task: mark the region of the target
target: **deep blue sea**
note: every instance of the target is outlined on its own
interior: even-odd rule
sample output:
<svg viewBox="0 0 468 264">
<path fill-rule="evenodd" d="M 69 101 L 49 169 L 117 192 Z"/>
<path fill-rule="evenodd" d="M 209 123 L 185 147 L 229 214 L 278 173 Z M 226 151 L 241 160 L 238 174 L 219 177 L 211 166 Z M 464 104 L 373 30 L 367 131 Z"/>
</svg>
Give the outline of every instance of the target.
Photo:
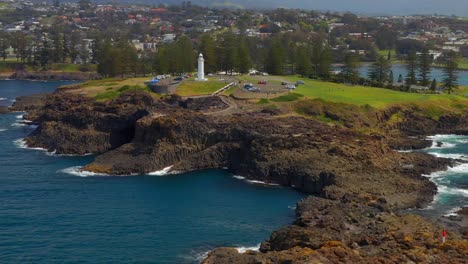
<svg viewBox="0 0 468 264">
<path fill-rule="evenodd" d="M 177 175 L 116 177 L 109 176 L 81 177 L 73 173 L 73 168 L 89 163 L 93 156 L 81 157 L 55 156 L 43 151 L 24 148 L 20 139 L 28 135 L 35 128 L 18 123 L 21 113 L 0 114 L 0 263 L 173 263 L 198 263 L 204 253 L 216 247 L 231 246 L 240 248 L 254 247 L 267 238 L 275 229 L 292 222 L 294 215 L 293 207 L 304 195 L 290 189 L 249 183 L 236 178 L 222 170 L 208 170 Z M 16 96 L 51 91 L 65 82 L 0 81 L 0 105 L 10 105 Z"/>
</svg>

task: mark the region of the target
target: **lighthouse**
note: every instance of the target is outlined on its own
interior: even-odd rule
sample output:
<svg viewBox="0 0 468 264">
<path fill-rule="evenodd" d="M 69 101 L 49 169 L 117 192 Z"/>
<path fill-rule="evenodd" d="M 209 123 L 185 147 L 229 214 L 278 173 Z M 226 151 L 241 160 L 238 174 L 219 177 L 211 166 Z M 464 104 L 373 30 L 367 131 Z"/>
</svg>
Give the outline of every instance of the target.
<svg viewBox="0 0 468 264">
<path fill-rule="evenodd" d="M 206 77 L 205 79 L 204 66 L 204 58 L 201 52 L 198 58 L 198 68 L 197 81 L 207 81 Z"/>
</svg>

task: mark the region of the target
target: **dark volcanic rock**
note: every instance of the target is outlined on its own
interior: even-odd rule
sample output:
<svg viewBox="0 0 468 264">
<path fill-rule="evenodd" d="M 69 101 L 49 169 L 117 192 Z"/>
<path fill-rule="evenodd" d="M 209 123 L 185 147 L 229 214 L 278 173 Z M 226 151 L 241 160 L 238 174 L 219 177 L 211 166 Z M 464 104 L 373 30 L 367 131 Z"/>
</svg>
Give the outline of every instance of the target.
<svg viewBox="0 0 468 264">
<path fill-rule="evenodd" d="M 0 106 L 0 114 L 9 113 L 10 111 L 10 109 L 6 106 Z"/>
<path fill-rule="evenodd" d="M 46 94 L 34 94 L 36 95 L 21 96 L 16 98 L 16 99 L 11 108 L 13 112 L 14 111 L 28 111 L 37 110 L 43 107 L 45 104 L 46 99 L 48 95 Z"/>
<path fill-rule="evenodd" d="M 389 206 L 400 208 L 418 207 L 430 201 L 436 190 L 436 186 L 420 174 L 445 169 L 450 162 L 420 153 L 401 154 L 394 151 L 378 137 L 368 137 L 335 127 L 325 126 L 319 122 L 298 117 L 278 118 L 258 118 L 253 115 L 223 118 L 196 114 L 184 111 L 175 114 L 146 117 L 138 121 L 132 142 L 100 156 L 84 170 L 113 174 L 147 173 L 171 166 L 173 170 L 184 171 L 188 170 L 227 167 L 234 173 L 253 179 L 293 187 L 305 192 L 333 199 L 340 199 L 348 193 L 358 193 L 364 197 L 385 197 Z"/>
<path fill-rule="evenodd" d="M 447 244 L 441 244 L 440 232 L 442 227 L 430 223 L 420 217 L 412 215 L 399 215 L 379 209 L 374 201 L 353 201 L 347 200 L 333 201 L 314 197 L 310 197 L 299 202 L 296 210 L 297 220 L 295 224 L 281 229 L 273 233 L 271 237 L 261 245 L 260 252 L 251 251 L 241 255 L 236 249 L 223 248 L 217 249 L 210 253 L 203 263 L 207 264 L 224 263 L 387 263 L 466 263 L 466 257 L 468 253 L 468 240 L 461 240 L 457 234 L 449 232 L 450 240 Z M 381 203 L 384 201 L 375 201 Z"/>
<path fill-rule="evenodd" d="M 131 141 L 134 135 L 136 121 L 149 114 L 156 104 L 151 96 L 144 93 L 128 95 L 124 95 L 114 101 L 103 103 L 94 102 L 94 100 L 77 95 L 64 93 L 56 93 L 48 96 L 42 108 L 28 112 L 27 119 L 41 124 L 26 140 L 27 144 L 32 147 L 41 147 L 62 154 L 73 154 L 82 155 L 88 153 L 102 153 L 120 146 Z"/>
<path fill-rule="evenodd" d="M 222 100 L 219 96 L 207 96 L 205 97 L 199 97 L 189 98 L 185 100 L 180 102 L 180 105 L 184 108 L 191 110 L 216 110 L 223 109 L 229 107 Z"/>
</svg>

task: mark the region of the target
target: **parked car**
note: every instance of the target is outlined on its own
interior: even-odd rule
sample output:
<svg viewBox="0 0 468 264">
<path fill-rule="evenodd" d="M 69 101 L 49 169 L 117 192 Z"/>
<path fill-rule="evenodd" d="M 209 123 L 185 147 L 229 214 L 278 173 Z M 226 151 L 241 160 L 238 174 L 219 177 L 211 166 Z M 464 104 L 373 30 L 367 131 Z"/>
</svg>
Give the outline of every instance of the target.
<svg viewBox="0 0 468 264">
<path fill-rule="evenodd" d="M 176 81 L 182 81 L 184 78 L 181 76 L 177 77 L 173 80 Z"/>
<path fill-rule="evenodd" d="M 283 82 L 285 81 L 281 82 L 281 85 L 287 85 L 291 83 L 287 82 Z"/>
<path fill-rule="evenodd" d="M 258 81 L 259 86 L 260 85 L 264 85 L 267 84 L 267 81 L 265 80 L 262 80 Z"/>
<path fill-rule="evenodd" d="M 289 84 L 285 86 L 286 89 L 291 90 L 295 90 L 296 88 L 296 86 L 292 84 Z"/>
<path fill-rule="evenodd" d="M 296 85 L 304 85 L 305 84 L 302 80 L 298 80 L 296 83 Z"/>
<path fill-rule="evenodd" d="M 244 85 L 244 88 L 248 90 L 254 87 L 253 84 L 249 83 L 248 83 Z"/>
</svg>

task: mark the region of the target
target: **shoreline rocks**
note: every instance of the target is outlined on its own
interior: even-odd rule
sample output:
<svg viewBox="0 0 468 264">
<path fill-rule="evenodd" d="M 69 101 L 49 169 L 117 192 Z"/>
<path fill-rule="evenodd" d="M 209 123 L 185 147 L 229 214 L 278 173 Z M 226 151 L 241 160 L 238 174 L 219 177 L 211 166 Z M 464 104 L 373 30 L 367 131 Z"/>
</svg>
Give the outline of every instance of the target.
<svg viewBox="0 0 468 264">
<path fill-rule="evenodd" d="M 366 117 L 365 122 L 356 121 L 356 116 L 348 116 L 344 126 L 329 125 L 306 117 L 251 111 L 224 116 L 203 114 L 203 104 L 191 102 L 191 107 L 175 102 L 156 100 L 146 93 L 124 94 L 116 100 L 101 103 L 85 97 L 56 92 L 28 110 L 26 118 L 40 125 L 26 140 L 31 147 L 41 147 L 62 154 L 101 154 L 83 170 L 120 175 L 148 173 L 172 166 L 172 170 L 183 171 L 214 168 L 227 168 L 233 173 L 250 179 L 291 187 L 312 195 L 298 203 L 295 223 L 275 232 L 262 245 L 259 252 L 238 253 L 235 249 L 218 249 L 209 254 L 204 263 L 299 263 L 310 262 L 337 263 L 348 261 L 363 263 L 374 263 L 378 261 L 436 263 L 447 258 L 456 263 L 462 263 L 467 253 L 467 242 L 459 239 L 447 245 L 440 245 L 438 235 L 440 227 L 416 216 L 396 213 L 409 208 L 421 207 L 432 201 L 437 189 L 434 183 L 422 175 L 445 169 L 455 161 L 416 152 L 400 153 L 393 149 L 417 149 L 429 146 L 433 143 L 424 139 L 426 129 L 432 134 L 468 131 L 464 116 L 441 116 L 439 123 L 409 111 L 402 111 L 410 118 L 416 116 L 414 120 L 394 127 L 386 134 L 365 134 L 355 131 L 355 127 L 379 124 L 386 129 L 388 119 L 401 109 L 387 110 L 383 113 L 372 113 L 378 118 Z M 218 108 L 218 101 L 210 99 L 208 108 Z M 328 109 L 328 115 L 341 120 L 338 114 Z M 460 238 L 454 231 L 454 237 Z"/>
</svg>

